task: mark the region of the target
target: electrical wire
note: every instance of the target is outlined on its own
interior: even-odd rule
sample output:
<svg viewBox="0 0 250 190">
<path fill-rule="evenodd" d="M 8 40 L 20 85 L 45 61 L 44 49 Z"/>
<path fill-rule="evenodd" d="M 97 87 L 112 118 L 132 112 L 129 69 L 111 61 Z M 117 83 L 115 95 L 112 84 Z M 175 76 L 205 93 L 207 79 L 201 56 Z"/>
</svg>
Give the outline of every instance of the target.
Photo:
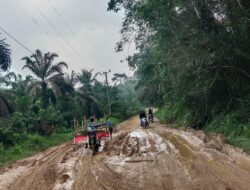
<svg viewBox="0 0 250 190">
<path fill-rule="evenodd" d="M 75 34 L 75 33 L 71 28 L 69 25 L 62 16 L 55 6 L 53 6 L 50 2 L 49 0 L 48 3 L 51 8 L 55 13 L 57 16 L 61 21 L 64 25 L 69 31 L 75 39 L 75 40 L 85 52 L 86 50 L 92 60 L 96 63 L 98 64 L 99 61 L 96 60 L 95 55 L 94 57 L 90 50 L 83 46 L 79 39 Z"/>
<path fill-rule="evenodd" d="M 82 56 L 77 52 L 73 46 L 71 46 L 71 43 L 63 37 L 63 36 L 57 29 L 53 24 L 47 17 L 38 7 L 34 2 L 35 1 L 31 0 L 32 4 L 41 16 L 50 26 L 58 35 L 59 36 L 60 36 L 65 43 L 80 57 L 78 58 L 82 58 Z"/>
<path fill-rule="evenodd" d="M 71 52 L 66 49 L 60 42 L 53 38 L 53 37 L 46 29 L 46 27 L 43 27 L 41 23 L 36 19 L 35 19 L 33 15 L 29 12 L 16 0 L 14 0 L 14 1 L 18 7 L 22 9 L 25 12 L 35 25 L 37 25 L 40 29 L 42 31 L 53 41 L 57 43 L 58 47 L 59 46 L 71 56 L 72 56 Z M 71 46 L 70 42 L 66 39 L 64 37 L 61 32 L 59 32 L 52 22 L 48 19 L 48 18 L 38 7 L 34 2 L 33 0 L 32 0 L 32 4 L 35 8 L 39 14 L 50 26 L 63 41 L 80 57 L 78 58 L 82 58 L 82 56 Z M 72 29 L 70 27 L 65 20 L 61 15 L 58 10 L 54 6 L 49 3 L 53 11 L 65 26 L 70 32 L 75 39 L 81 46 L 81 48 L 85 50 L 85 51 L 90 51 L 87 49 L 83 46 L 82 45 Z M 0 28 L 1 32 L 2 31 L 12 39 L 23 48 L 27 51 L 32 54 L 33 52 L 22 43 L 1 27 Z M 94 62 L 97 63 L 97 62 L 94 56 L 92 56 L 90 52 L 88 52 Z"/>
<path fill-rule="evenodd" d="M 4 29 L 1 27 L 0 26 L 0 30 L 6 34 L 7 35 L 13 40 L 27 51 L 32 54 L 33 52 L 22 43 L 14 37 Z"/>
<path fill-rule="evenodd" d="M 71 52 L 66 49 L 61 43 L 54 38 L 53 37 L 41 24 L 41 23 L 34 18 L 33 15 L 32 15 L 16 0 L 14 0 L 15 4 L 27 14 L 27 15 L 32 21 L 34 23 L 39 27 L 42 32 L 43 32 L 53 41 L 66 52 L 71 56 L 72 56 Z"/>
</svg>

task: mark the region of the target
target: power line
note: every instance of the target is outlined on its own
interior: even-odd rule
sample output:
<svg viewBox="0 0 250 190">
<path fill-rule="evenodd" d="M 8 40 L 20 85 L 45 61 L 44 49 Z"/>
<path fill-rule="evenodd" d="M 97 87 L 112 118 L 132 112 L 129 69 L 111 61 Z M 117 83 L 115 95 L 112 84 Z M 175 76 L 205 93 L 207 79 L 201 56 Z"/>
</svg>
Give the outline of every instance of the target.
<svg viewBox="0 0 250 190">
<path fill-rule="evenodd" d="M 94 62 L 98 63 L 100 61 L 97 61 L 91 52 L 91 51 L 86 48 L 81 44 L 79 39 L 78 38 L 75 34 L 75 33 L 67 23 L 64 18 L 63 18 L 59 12 L 56 8 L 57 7 L 53 6 L 48 0 L 49 7 L 50 6 L 59 18 L 61 21 L 69 31 L 75 39 L 76 42 L 80 45 L 83 50 L 87 51 L 91 58 Z"/>
<path fill-rule="evenodd" d="M 53 38 L 53 37 L 41 24 L 41 23 L 34 18 L 33 15 L 32 15 L 16 0 L 14 0 L 14 1 L 18 7 L 22 9 L 28 16 L 32 21 L 34 23 L 39 27 L 41 31 L 45 33 L 52 41 L 57 42 L 55 43 L 59 46 L 71 56 L 73 55 L 62 45 L 61 44 L 60 42 Z"/>
<path fill-rule="evenodd" d="M 66 27 L 67 29 L 68 27 L 68 29 L 71 33 L 71 34 L 75 36 L 75 34 L 71 29 L 70 27 L 64 19 L 56 8 L 49 2 L 48 2 L 50 6 L 55 12 L 56 14 L 60 19 Z"/>
<path fill-rule="evenodd" d="M 78 62 L 81 62 L 82 60 L 75 56 L 74 57 L 74 53 L 72 56 L 72 52 L 67 49 L 67 46 L 63 45 L 62 44 L 56 37 L 57 36 L 52 33 L 52 34 L 46 30 L 46 29 L 45 25 L 44 27 L 42 21 L 37 20 L 34 15 L 27 10 L 25 8 L 18 0 L 14 0 L 14 2 L 17 6 L 18 7 L 25 13 L 27 14 L 27 18 L 28 16 L 36 26 L 37 25 L 39 29 L 43 32 L 53 41 L 67 53 L 67 54 Z M 46 16 L 44 14 L 45 18 Z M 41 11 L 40 12 L 43 14 Z M 45 19 L 44 17 L 42 18 Z M 52 22 L 51 24 L 53 25 Z M 64 41 L 65 43 L 65 40 Z"/>
<path fill-rule="evenodd" d="M 1 27 L 0 26 L 0 30 L 6 34 L 7 35 L 18 44 L 30 53 L 32 54 L 33 52 L 23 44 L 10 34 L 4 29 Z"/>
<path fill-rule="evenodd" d="M 37 6 L 34 2 L 33 0 L 31 1 L 33 5 L 38 12 L 42 17 L 51 27 L 64 41 L 81 59 L 81 55 L 77 54 L 79 53 L 73 48 L 75 47 L 72 47 L 69 41 L 65 39 L 64 38 L 63 36 L 57 29 L 53 24 L 47 17 Z"/>
</svg>

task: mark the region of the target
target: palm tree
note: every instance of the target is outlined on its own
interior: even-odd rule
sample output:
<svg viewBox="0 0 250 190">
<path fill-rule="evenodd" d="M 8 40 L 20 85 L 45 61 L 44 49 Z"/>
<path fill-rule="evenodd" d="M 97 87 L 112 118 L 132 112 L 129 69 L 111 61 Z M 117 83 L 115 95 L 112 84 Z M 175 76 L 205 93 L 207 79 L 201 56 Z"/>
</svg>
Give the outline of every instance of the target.
<svg viewBox="0 0 250 190">
<path fill-rule="evenodd" d="M 121 84 L 127 80 L 128 78 L 126 74 L 125 73 L 119 74 L 120 73 L 115 73 L 113 78 L 111 80 L 116 84 L 114 85 Z"/>
<path fill-rule="evenodd" d="M 3 71 L 7 71 L 10 67 L 11 63 L 11 59 L 10 55 L 11 53 L 9 47 L 8 49 L 8 44 L 5 43 L 4 40 L 0 40 L 0 72 L 1 70 Z"/>
<path fill-rule="evenodd" d="M 71 74 L 65 74 L 64 79 L 64 84 L 62 84 L 62 92 L 58 98 L 57 99 L 57 109 L 62 115 L 64 122 L 66 122 L 70 127 L 72 120 L 72 118 L 76 117 L 78 113 L 78 109 L 76 108 L 79 103 L 79 102 L 76 101 L 76 98 L 75 87 L 78 81 L 77 80 L 77 74 L 73 71 L 72 70 Z"/>
<path fill-rule="evenodd" d="M 8 72 L 8 73 L 3 75 L 3 73 L 2 75 L 0 71 L 0 85 L 4 84 L 5 85 L 7 86 L 14 83 L 12 82 L 17 80 L 17 77 L 15 73 L 13 72 Z"/>
<path fill-rule="evenodd" d="M 6 85 L 10 84 L 9 83 L 9 81 L 13 75 L 13 73 L 8 74 L 6 75 L 2 75 L 1 71 L 7 71 L 10 67 L 11 63 L 10 50 L 8 47 L 8 44 L 5 43 L 4 40 L 0 40 L 0 85 L 4 83 Z M 3 117 L 9 116 L 12 110 L 12 108 L 9 102 L 6 97 L 7 97 L 5 91 L 1 89 L 0 90 L 0 116 L 5 116 Z"/>
<path fill-rule="evenodd" d="M 56 102 L 56 94 L 60 92 L 61 91 L 62 83 L 64 83 L 63 75 L 64 75 L 63 71 L 63 67 L 68 68 L 67 64 L 65 62 L 53 63 L 54 59 L 59 56 L 57 54 L 48 52 L 49 53 L 43 54 L 40 50 L 36 50 L 34 54 L 33 54 L 29 57 L 25 56 L 27 57 L 22 58 L 26 63 L 23 68 L 24 69 L 28 69 L 34 74 L 36 78 L 33 79 L 28 87 L 28 90 L 30 93 L 35 95 L 40 94 L 42 104 L 43 108 L 47 108 L 48 104 L 50 99 L 53 104 L 57 103 Z"/>
<path fill-rule="evenodd" d="M 61 91 L 60 95 L 58 99 L 61 102 L 59 103 L 61 104 L 57 105 L 59 109 L 63 114 L 64 111 L 68 111 L 68 109 L 72 108 L 75 102 L 74 103 L 75 93 L 75 85 L 76 85 L 78 81 L 77 79 L 77 75 L 73 70 L 72 72 L 69 76 L 69 74 L 65 74 L 64 78 L 64 82 L 61 85 Z"/>
<path fill-rule="evenodd" d="M 8 98 L 5 97 L 9 97 L 12 95 L 6 90 L 0 89 L 0 117 L 5 117 L 3 118 L 9 117 L 14 110 L 13 107 L 12 103 L 10 102 Z"/>
<path fill-rule="evenodd" d="M 9 99 L 13 98 L 13 97 L 9 89 L 5 88 L 1 89 L 0 90 L 0 116 L 4 117 L 8 117 L 13 111 L 12 101 Z M 13 80 L 16 81 L 16 74 L 14 72 L 10 72 L 4 75 L 3 76 L 0 72 L 0 86 L 5 85 L 3 86 L 7 86 L 14 83 Z"/>
<path fill-rule="evenodd" d="M 98 71 L 97 73 L 93 75 L 93 70 L 89 70 L 83 69 L 79 75 L 78 73 L 78 81 L 79 81 L 81 85 L 79 89 L 78 90 L 78 96 L 79 96 L 81 101 L 86 105 L 87 110 L 87 115 L 88 117 L 92 115 L 91 111 L 92 105 L 97 104 L 98 104 L 98 101 L 94 93 L 93 92 L 93 86 L 97 81 L 97 76 L 101 74 Z"/>
<path fill-rule="evenodd" d="M 75 87 L 78 81 L 78 77 L 77 72 L 76 74 L 73 70 L 69 76 L 69 74 L 65 74 L 64 79 L 64 83 L 62 85 L 62 89 L 64 90 L 64 94 L 67 93 L 71 94 L 75 91 Z"/>
</svg>

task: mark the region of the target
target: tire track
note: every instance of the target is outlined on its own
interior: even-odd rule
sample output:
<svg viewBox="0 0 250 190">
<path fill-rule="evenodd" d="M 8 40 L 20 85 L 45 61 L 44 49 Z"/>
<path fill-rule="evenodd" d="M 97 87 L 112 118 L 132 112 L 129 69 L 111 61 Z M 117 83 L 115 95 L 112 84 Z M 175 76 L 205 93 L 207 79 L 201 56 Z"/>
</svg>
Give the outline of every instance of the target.
<svg viewBox="0 0 250 190">
<path fill-rule="evenodd" d="M 15 181 L 12 185 L 10 185 L 8 189 L 11 190 L 21 190 L 34 189 L 32 190 L 41 189 L 52 189 L 52 187 L 55 181 L 56 177 L 56 164 L 62 159 L 65 154 L 67 154 L 72 151 L 73 147 L 73 146 L 69 144 L 65 144 L 67 145 L 60 146 L 51 151 L 46 152 L 40 159 L 34 161 L 32 164 L 33 165 L 28 172 L 22 176 L 19 180 Z"/>
<path fill-rule="evenodd" d="M 0 188 L 2 190 L 52 190 L 58 183 L 63 185 L 56 188 L 62 190 L 81 190 L 85 189 L 92 190 L 153 190 L 151 189 L 164 190 L 231 190 L 235 189 L 248 190 L 250 185 L 250 160 L 249 156 L 239 156 L 239 159 L 235 156 L 218 151 L 216 148 L 207 148 L 205 143 L 195 143 L 196 139 L 200 137 L 194 133 L 188 133 L 182 130 L 177 130 L 169 128 L 156 122 L 152 124 L 149 129 L 141 129 L 138 124 L 138 119 L 135 117 L 121 124 L 110 145 L 112 149 L 108 149 L 94 156 L 88 154 L 88 151 L 84 150 L 83 145 L 74 145 L 67 143 L 47 150 L 32 157 L 12 164 L 0 175 L 0 179 L 5 174 L 21 167 L 25 167 L 25 170 L 17 177 L 10 176 L 12 182 Z M 161 151 L 160 147 L 149 148 L 158 142 L 160 137 L 166 146 L 166 151 Z M 122 156 L 131 159 L 139 159 L 139 161 L 132 162 L 118 161 Z M 142 136 L 131 140 L 131 133 L 135 134 L 138 130 L 142 131 Z M 149 155 L 152 162 L 140 160 L 142 158 L 149 159 Z M 114 158 L 118 160 L 112 160 L 115 162 L 109 162 Z M 66 172 L 72 172 L 71 176 Z M 72 181 L 72 185 L 66 184 Z"/>
</svg>

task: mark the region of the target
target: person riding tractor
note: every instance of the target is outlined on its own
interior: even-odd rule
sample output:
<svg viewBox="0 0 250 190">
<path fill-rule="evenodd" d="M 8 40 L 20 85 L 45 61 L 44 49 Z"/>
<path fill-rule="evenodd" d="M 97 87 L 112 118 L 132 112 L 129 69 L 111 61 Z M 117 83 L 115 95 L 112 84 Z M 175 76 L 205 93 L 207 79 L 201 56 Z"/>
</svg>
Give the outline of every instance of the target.
<svg viewBox="0 0 250 190">
<path fill-rule="evenodd" d="M 90 121 L 87 125 L 87 131 L 88 139 L 88 143 L 86 147 L 89 147 L 93 152 L 97 152 L 100 146 L 100 143 L 97 138 L 97 128 L 105 124 L 99 124 L 95 123 L 95 120 L 93 116 L 92 118 L 91 116 Z"/>
<path fill-rule="evenodd" d="M 110 140 L 112 140 L 113 125 L 112 124 L 109 120 L 108 122 L 108 118 L 106 115 L 106 121 L 103 123 L 99 123 L 101 124 L 96 123 L 94 117 L 91 117 L 89 123 L 87 123 L 87 130 L 88 140 L 88 144 L 86 144 L 85 148 L 89 148 L 92 149 L 94 155 L 96 153 L 101 145 L 101 139 L 104 138 L 110 137 Z M 106 126 L 106 131 L 101 130 L 103 129 L 99 129 L 97 128 L 102 126 Z M 107 131 L 107 127 L 109 131 L 108 133 Z"/>
</svg>

